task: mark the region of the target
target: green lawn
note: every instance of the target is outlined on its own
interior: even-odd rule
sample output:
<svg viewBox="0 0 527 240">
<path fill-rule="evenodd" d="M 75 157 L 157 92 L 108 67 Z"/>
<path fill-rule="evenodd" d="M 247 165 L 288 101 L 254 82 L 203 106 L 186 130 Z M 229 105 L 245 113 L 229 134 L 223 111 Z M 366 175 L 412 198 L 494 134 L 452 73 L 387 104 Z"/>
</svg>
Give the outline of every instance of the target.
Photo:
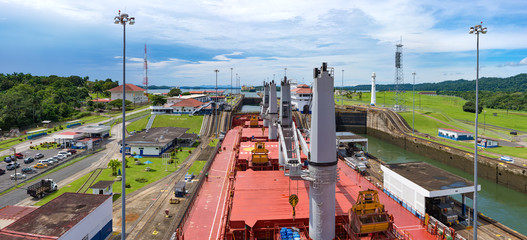
<svg viewBox="0 0 527 240">
<path fill-rule="evenodd" d="M 472 113 L 464 112 L 462 108 L 466 101 L 462 98 L 450 96 L 438 96 L 420 95 L 416 90 L 415 99 L 415 110 L 422 113 L 427 113 L 434 117 L 443 121 L 448 121 L 449 124 L 457 124 L 463 127 L 464 130 L 473 131 L 473 125 L 461 124 L 458 121 L 474 121 L 476 116 Z M 527 117 L 525 112 L 512 111 L 508 111 L 504 109 L 485 109 L 479 116 L 479 122 L 523 131 L 527 131 Z M 395 92 L 377 92 L 377 106 L 393 107 L 395 100 Z M 363 92 L 360 100 L 356 94 L 351 99 L 347 99 L 343 102 L 350 105 L 355 104 L 369 105 L 370 101 L 370 92 Z M 400 94 L 400 101 L 406 108 L 407 113 L 412 111 L 412 91 Z M 340 96 L 336 95 L 335 100 L 340 99 Z M 341 103 L 336 101 L 336 105 Z M 496 116 L 492 115 L 496 112 Z M 506 131 L 501 132 L 506 133 Z"/>
<path fill-rule="evenodd" d="M 142 118 L 131 123 L 126 126 L 128 132 L 137 131 L 142 131 L 140 130 L 145 129 L 146 126 L 150 117 L 147 116 L 147 117 Z"/>
<path fill-rule="evenodd" d="M 206 161 L 195 161 L 189 169 L 187 173 L 194 173 L 195 176 L 198 176 L 202 170 L 204 166 L 206 163 Z"/>
<path fill-rule="evenodd" d="M 472 132 L 474 132 L 474 126 L 475 116 L 473 113 L 463 112 L 462 107 L 466 101 L 458 97 L 448 96 L 439 96 L 419 95 L 416 91 L 415 98 L 415 130 L 437 137 L 437 128 L 456 128 Z M 488 125 L 492 125 L 524 131 L 527 131 L 527 112 L 508 111 L 503 109 L 485 109 L 479 116 L 479 128 L 478 135 L 480 136 L 510 140 L 509 130 L 497 129 Z M 523 148 L 506 147 L 500 146 L 501 147 L 490 149 L 483 149 L 481 154 L 491 157 L 496 157 L 488 153 L 525 158 L 527 157 L 527 150 Z M 405 92 L 400 95 L 400 101 L 405 107 L 407 111 L 399 113 L 407 122 L 412 128 L 412 92 Z M 377 92 L 377 105 L 380 106 L 392 107 L 395 101 L 395 92 Z M 349 105 L 354 104 L 369 105 L 370 101 L 370 92 L 363 92 L 360 100 L 358 94 L 354 94 L 352 99 L 345 99 L 344 104 Z M 473 143 L 465 142 L 459 142 L 451 140 L 447 140 L 442 144 L 465 149 L 473 149 Z M 340 99 L 340 96 L 336 95 L 335 100 Z M 336 101 L 336 105 L 342 103 Z"/>
<path fill-rule="evenodd" d="M 193 151 L 196 148 L 182 148 L 183 151 L 178 152 L 176 156 L 176 164 L 163 165 L 162 158 L 152 157 L 146 157 L 138 159 L 143 163 L 150 160 L 152 164 L 135 165 L 135 159 L 130 157 L 128 162 L 129 168 L 126 168 L 126 183 L 129 183 L 131 187 L 126 190 L 127 194 L 131 193 L 168 175 L 177 170 L 179 164 L 190 155 L 189 150 Z M 88 178 L 90 173 L 65 186 L 59 186 L 59 190 L 57 192 L 50 194 L 34 205 L 41 206 L 64 193 L 65 192 L 76 192 Z M 107 181 L 116 179 L 116 177 L 112 176 L 112 172 L 111 168 L 105 168 L 94 183 L 103 180 Z M 113 192 L 120 194 L 122 191 L 122 182 L 116 181 L 113 185 Z M 135 180 L 141 178 L 148 180 L 142 183 Z M 145 171 L 148 166 L 151 171 Z M 91 189 L 86 192 L 91 194 Z"/>
<path fill-rule="evenodd" d="M 218 144 L 219 140 L 214 138 L 215 139 L 211 139 L 208 145 L 214 147 Z"/>
<path fill-rule="evenodd" d="M 191 133 L 199 133 L 200 131 L 203 119 L 203 116 L 192 116 L 184 115 L 180 116 L 167 114 L 165 115 L 157 115 L 152 126 L 153 127 L 172 127 L 191 128 L 186 132 Z"/>
</svg>

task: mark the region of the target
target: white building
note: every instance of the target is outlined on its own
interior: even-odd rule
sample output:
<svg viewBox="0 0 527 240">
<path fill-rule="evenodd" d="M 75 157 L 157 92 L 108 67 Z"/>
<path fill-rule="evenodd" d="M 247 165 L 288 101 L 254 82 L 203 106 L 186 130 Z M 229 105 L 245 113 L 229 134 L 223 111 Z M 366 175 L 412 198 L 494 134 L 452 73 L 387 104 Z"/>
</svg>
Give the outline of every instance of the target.
<svg viewBox="0 0 527 240">
<path fill-rule="evenodd" d="M 170 148 L 178 145 L 178 142 L 182 140 L 181 138 L 186 132 L 190 128 L 166 127 L 161 127 L 159 128 L 151 128 L 145 131 L 139 132 L 131 136 L 127 137 L 125 142 L 127 146 L 127 154 L 146 156 L 160 156 Z"/>
<path fill-rule="evenodd" d="M 432 207 L 427 205 L 427 202 L 432 202 L 429 198 L 439 198 L 453 195 L 462 194 L 462 203 L 465 204 L 465 197 L 470 197 L 474 191 L 474 183 L 463 178 L 446 171 L 439 168 L 423 162 L 411 162 L 407 163 L 403 163 L 384 165 L 380 165 L 383 172 L 383 186 L 386 193 L 408 210 L 417 216 L 423 218 L 425 213 Z M 478 184 L 478 192 L 482 187 Z"/>
<path fill-rule="evenodd" d="M 96 194 L 111 195 L 113 194 L 113 190 L 112 186 L 114 182 L 115 181 L 100 181 L 91 186 L 90 187 L 92 190 L 92 194 Z"/>
<path fill-rule="evenodd" d="M 292 109 L 304 113 L 311 113 L 311 104 L 313 96 L 312 90 L 309 86 L 305 84 L 300 84 L 302 85 L 299 85 L 295 88 L 291 90 L 291 99 Z"/>
<path fill-rule="evenodd" d="M 26 214 L 6 227 L 0 230 L 0 239 L 54 239 L 63 240 L 76 239 L 105 240 L 112 232 L 112 195 L 101 195 L 74 193 L 67 192 L 31 212 Z"/>
<path fill-rule="evenodd" d="M 194 94 L 190 95 L 187 95 L 167 98 L 167 103 L 162 106 L 150 106 L 151 114 L 186 114 L 195 113 L 193 112 L 209 105 L 211 101 L 211 97 L 207 95 L 201 94 Z"/>
<path fill-rule="evenodd" d="M 441 137 L 450 139 L 455 140 L 474 140 L 473 133 L 466 131 L 454 129 L 447 129 L 439 128 L 438 131 L 438 136 Z"/>
<path fill-rule="evenodd" d="M 133 84 L 126 84 L 125 87 L 126 100 L 128 100 L 135 104 L 140 103 L 147 103 L 148 101 L 148 97 L 144 95 L 146 90 L 137 86 Z M 120 86 L 107 90 L 111 93 L 111 97 L 110 100 L 123 99 L 123 86 L 121 85 Z"/>
</svg>

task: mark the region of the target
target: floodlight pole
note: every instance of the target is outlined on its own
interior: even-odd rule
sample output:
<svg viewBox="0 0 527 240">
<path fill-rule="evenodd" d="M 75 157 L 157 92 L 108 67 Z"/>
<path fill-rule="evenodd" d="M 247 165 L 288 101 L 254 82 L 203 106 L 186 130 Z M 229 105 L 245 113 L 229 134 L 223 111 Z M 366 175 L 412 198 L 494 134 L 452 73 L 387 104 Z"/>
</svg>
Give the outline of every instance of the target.
<svg viewBox="0 0 527 240">
<path fill-rule="evenodd" d="M 121 239 L 124 240 L 126 239 L 126 213 L 125 209 L 126 201 L 125 197 L 126 185 L 126 170 L 125 135 L 126 131 L 125 118 L 126 105 L 125 104 L 126 99 L 125 92 L 126 94 L 125 87 L 126 83 L 125 79 L 125 75 L 126 45 L 126 24 L 128 23 L 132 26 L 135 22 L 135 17 L 130 17 L 125 13 L 121 13 L 119 10 L 119 15 L 114 18 L 114 23 L 123 25 L 123 88 L 122 111 L 122 145 L 121 149 L 122 153 L 122 192 L 121 196 L 122 202 L 122 207 L 121 224 L 122 226 Z"/>
<path fill-rule="evenodd" d="M 478 147 L 477 143 L 478 137 L 478 126 L 479 104 L 479 91 L 478 87 L 479 75 L 479 33 L 486 34 L 487 29 L 480 24 L 470 28 L 469 33 L 472 34 L 476 34 L 477 38 L 477 58 L 476 81 L 476 92 L 475 115 L 475 124 L 474 153 L 474 187 L 473 210 L 473 240 L 477 240 L 477 198 L 478 178 L 477 171 L 478 165 L 477 167 L 478 162 L 477 158 L 478 154 Z"/>
</svg>

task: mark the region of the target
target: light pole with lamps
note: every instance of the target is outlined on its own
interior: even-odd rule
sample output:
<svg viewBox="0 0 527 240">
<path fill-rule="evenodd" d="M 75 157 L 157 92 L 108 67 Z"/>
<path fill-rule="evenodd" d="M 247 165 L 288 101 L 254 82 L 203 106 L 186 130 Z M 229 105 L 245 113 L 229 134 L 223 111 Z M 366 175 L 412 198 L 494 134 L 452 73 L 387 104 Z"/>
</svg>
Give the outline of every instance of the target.
<svg viewBox="0 0 527 240">
<path fill-rule="evenodd" d="M 122 214 L 121 218 L 122 226 L 121 239 L 126 239 L 126 226 L 125 218 L 126 220 L 125 203 L 126 177 L 125 172 L 126 172 L 125 145 L 126 147 L 125 140 L 126 127 L 125 122 L 125 113 L 126 109 L 125 100 L 125 89 L 126 85 L 125 74 L 126 46 L 126 24 L 134 25 L 135 21 L 135 17 L 129 17 L 127 13 L 122 13 L 119 10 L 119 15 L 114 17 L 114 23 L 123 25 L 123 88 L 122 111 L 122 171 L 122 193 L 121 197 L 122 201 Z"/>
<path fill-rule="evenodd" d="M 412 124 L 413 122 L 412 129 L 412 133 L 415 134 L 415 77 L 416 73 L 414 72 L 412 73 L 413 77 L 413 117 Z"/>
<path fill-rule="evenodd" d="M 218 139 L 218 120 L 219 122 L 218 113 L 218 97 L 217 80 L 217 75 L 219 71 L 220 70 L 216 69 L 214 70 L 216 77 L 216 85 L 215 90 L 216 94 L 215 99 L 215 107 L 216 123 L 216 136 Z"/>
<path fill-rule="evenodd" d="M 478 189 L 477 166 L 478 162 L 477 158 L 478 148 L 477 150 L 478 128 L 478 123 L 479 107 L 478 103 L 479 101 L 479 97 L 478 93 L 479 91 L 478 87 L 479 75 L 479 37 L 480 33 L 486 34 L 488 29 L 480 24 L 473 27 L 470 27 L 469 34 L 476 34 L 477 38 L 477 57 L 476 80 L 476 87 L 475 92 L 476 90 L 475 114 L 475 135 L 474 150 L 475 148 L 474 155 L 474 185 L 473 210 L 473 240 L 477 240 L 477 187 Z"/>
</svg>

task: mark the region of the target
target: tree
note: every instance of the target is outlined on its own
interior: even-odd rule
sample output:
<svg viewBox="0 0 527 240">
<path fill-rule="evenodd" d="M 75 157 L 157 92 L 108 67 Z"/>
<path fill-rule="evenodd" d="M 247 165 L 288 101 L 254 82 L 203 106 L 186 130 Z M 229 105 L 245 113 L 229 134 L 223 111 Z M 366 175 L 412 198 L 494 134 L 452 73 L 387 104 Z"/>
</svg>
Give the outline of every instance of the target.
<svg viewBox="0 0 527 240">
<path fill-rule="evenodd" d="M 153 104 L 151 105 L 157 106 L 165 104 L 167 101 L 167 99 L 160 95 L 149 95 L 151 103 Z"/>
<path fill-rule="evenodd" d="M 116 99 L 112 101 L 107 104 L 112 107 L 116 107 L 120 109 L 122 108 L 122 99 Z M 129 106 L 133 103 L 131 101 L 127 100 L 125 100 L 125 104 L 127 108 Z"/>
<path fill-rule="evenodd" d="M 471 101 L 466 102 L 463 106 L 463 111 L 468 112 L 475 113 L 475 103 Z M 482 112 L 483 108 L 480 104 L 478 107 L 478 114 Z"/>
<path fill-rule="evenodd" d="M 112 169 L 112 175 L 115 176 L 117 175 L 117 169 L 121 164 L 121 162 L 120 161 L 116 159 L 113 159 L 109 161 L 108 166 L 109 167 Z"/>
<path fill-rule="evenodd" d="M 180 89 L 178 88 L 172 88 L 167 95 L 167 96 L 171 97 L 174 96 L 178 96 L 182 93 Z"/>
</svg>

